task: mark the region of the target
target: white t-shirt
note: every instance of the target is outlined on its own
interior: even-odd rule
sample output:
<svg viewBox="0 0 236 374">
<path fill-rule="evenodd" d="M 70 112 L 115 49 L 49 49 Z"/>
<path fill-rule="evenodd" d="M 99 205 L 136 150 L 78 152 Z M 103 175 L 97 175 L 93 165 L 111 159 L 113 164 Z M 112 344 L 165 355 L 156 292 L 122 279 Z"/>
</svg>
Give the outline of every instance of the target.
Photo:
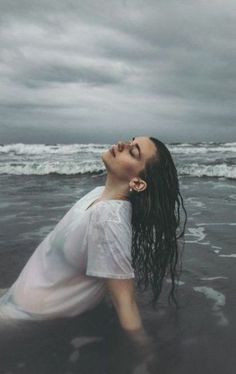
<svg viewBox="0 0 236 374">
<path fill-rule="evenodd" d="M 91 204 L 101 196 L 105 186 L 98 186 L 77 201 L 58 223 L 55 227 L 38 246 L 24 267 L 16 281 L 0 299 L 0 318 L 27 319 L 36 319 L 36 320 L 75 316 L 95 307 L 105 296 L 105 278 L 129 279 L 135 277 L 131 262 L 131 249 L 132 233 L 131 220 L 132 206 L 129 200 L 105 200 L 96 202 L 90 208 Z"/>
</svg>

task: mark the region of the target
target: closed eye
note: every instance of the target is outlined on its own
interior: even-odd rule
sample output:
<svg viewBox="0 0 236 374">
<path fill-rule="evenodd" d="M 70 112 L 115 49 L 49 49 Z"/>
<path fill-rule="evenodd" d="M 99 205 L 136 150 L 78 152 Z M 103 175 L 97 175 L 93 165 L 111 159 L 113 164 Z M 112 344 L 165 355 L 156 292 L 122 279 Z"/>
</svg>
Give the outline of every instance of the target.
<svg viewBox="0 0 236 374">
<path fill-rule="evenodd" d="M 129 152 L 132 156 L 133 157 L 137 159 L 138 157 L 139 156 L 134 154 L 136 153 L 133 153 L 133 149 L 135 148 L 132 148 Z"/>
<path fill-rule="evenodd" d="M 137 159 L 140 159 L 141 158 L 140 149 L 139 145 L 136 143 L 137 144 L 133 144 L 133 147 L 138 150 L 138 153 L 135 157 L 131 152 L 131 155 Z M 134 137 L 131 139 L 133 140 L 128 143 L 131 145 L 132 145 L 132 141 L 136 140 L 135 139 L 135 137 Z M 133 151 L 133 148 L 132 149 Z"/>
<path fill-rule="evenodd" d="M 140 148 L 140 147 L 136 142 L 135 146 L 137 147 L 139 154 L 138 155 L 138 159 L 141 159 L 142 158 L 142 154 Z M 135 139 L 135 137 L 133 137 L 132 140 L 133 142 Z"/>
</svg>

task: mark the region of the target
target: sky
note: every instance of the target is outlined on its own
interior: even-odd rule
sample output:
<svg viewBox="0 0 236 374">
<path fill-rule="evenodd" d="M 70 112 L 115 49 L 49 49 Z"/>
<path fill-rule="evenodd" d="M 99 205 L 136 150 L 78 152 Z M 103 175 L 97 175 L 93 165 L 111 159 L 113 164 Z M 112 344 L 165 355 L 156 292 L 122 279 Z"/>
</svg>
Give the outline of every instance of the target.
<svg viewBox="0 0 236 374">
<path fill-rule="evenodd" d="M 187 142 L 210 141 L 225 142 L 236 141 L 236 82 L 236 20 L 236 0 L 151 0 L 112 1 L 85 0 L 20 0 L 0 0 L 0 144 L 19 143 L 95 143 L 112 144 L 116 141 L 129 139 L 133 136 L 154 136 L 165 142 Z"/>
</svg>

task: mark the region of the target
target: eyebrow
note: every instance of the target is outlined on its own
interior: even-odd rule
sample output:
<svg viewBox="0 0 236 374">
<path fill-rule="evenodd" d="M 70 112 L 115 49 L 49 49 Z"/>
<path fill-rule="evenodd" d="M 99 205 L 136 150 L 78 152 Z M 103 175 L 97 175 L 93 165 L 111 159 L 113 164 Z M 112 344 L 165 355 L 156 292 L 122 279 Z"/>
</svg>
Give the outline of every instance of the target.
<svg viewBox="0 0 236 374">
<path fill-rule="evenodd" d="M 142 154 L 141 151 L 140 147 L 137 142 L 135 145 L 138 149 L 139 153 L 139 159 L 140 159 Z M 133 142 L 135 139 L 135 137 L 132 137 Z"/>
</svg>

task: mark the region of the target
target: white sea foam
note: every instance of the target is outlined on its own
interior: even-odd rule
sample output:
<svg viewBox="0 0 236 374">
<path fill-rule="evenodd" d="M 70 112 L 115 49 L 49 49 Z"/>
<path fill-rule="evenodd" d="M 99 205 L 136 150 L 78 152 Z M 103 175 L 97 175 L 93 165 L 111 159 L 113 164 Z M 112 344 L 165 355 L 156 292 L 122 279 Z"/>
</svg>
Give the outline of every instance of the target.
<svg viewBox="0 0 236 374">
<path fill-rule="evenodd" d="M 231 148 L 236 147 L 236 142 L 231 142 L 229 143 L 224 143 L 224 146 L 231 147 Z"/>
<path fill-rule="evenodd" d="M 189 227 L 187 233 L 185 233 L 185 236 L 189 236 L 194 238 L 196 240 L 190 241 L 185 241 L 189 243 L 194 243 L 198 242 L 202 240 L 206 237 L 206 235 L 204 231 L 205 230 L 204 227 L 195 228 L 193 227 Z M 209 244 L 208 242 L 207 244 Z"/>
<path fill-rule="evenodd" d="M 175 284 L 180 286 L 185 284 L 185 282 L 178 280 L 180 281 L 176 280 L 174 282 Z M 172 283 L 172 280 L 169 278 L 167 278 L 166 281 L 168 283 Z"/>
<path fill-rule="evenodd" d="M 197 226 L 214 225 L 226 225 L 235 226 L 236 224 L 236 222 L 208 222 L 204 223 L 196 223 Z"/>
<path fill-rule="evenodd" d="M 20 155 L 27 154 L 32 155 L 48 153 L 66 154 L 70 154 L 77 153 L 83 151 L 96 152 L 103 151 L 108 148 L 112 146 L 112 144 L 95 144 L 97 143 L 80 144 L 76 143 L 72 144 L 56 144 L 52 145 L 48 144 L 33 144 L 15 143 L 10 144 L 0 145 L 0 153 L 14 153 Z M 196 145 L 192 144 L 184 143 L 177 145 L 169 145 L 166 143 L 167 148 L 169 149 L 171 153 L 192 154 L 196 155 L 215 153 L 224 155 L 225 152 L 232 153 L 236 153 L 236 143 L 228 143 L 216 145 L 212 146 L 210 141 L 209 143 L 200 144 Z"/>
<path fill-rule="evenodd" d="M 85 345 L 103 340 L 103 337 L 97 336 L 80 336 L 73 338 L 70 342 L 72 346 L 76 349 L 78 349 Z"/>
<path fill-rule="evenodd" d="M 236 179 L 236 167 L 233 165 L 227 165 L 224 163 L 213 165 L 209 165 L 194 163 L 186 165 L 178 167 L 178 172 L 182 175 L 186 175 L 200 177 L 206 176 L 211 177 L 224 177 L 232 179 Z"/>
<path fill-rule="evenodd" d="M 199 279 L 204 280 L 208 280 L 223 279 L 228 279 L 228 277 L 220 276 L 216 276 L 218 277 L 202 277 Z"/>
<path fill-rule="evenodd" d="M 16 143 L 14 144 L 4 145 L 0 145 L 0 153 L 13 153 L 17 155 L 29 155 L 52 154 L 60 154 L 65 155 L 77 153 L 82 152 L 89 152 L 93 153 L 102 152 L 112 145 L 106 144 L 95 144 L 91 143 L 87 144 L 67 144 L 69 145 L 61 144 L 52 145 L 38 144 L 32 144 Z"/>
<path fill-rule="evenodd" d="M 49 160 L 51 159 L 41 160 L 35 159 L 35 161 L 31 160 L 5 161 L 1 162 L 0 167 L 0 174 L 29 175 L 44 175 L 52 173 L 72 175 L 75 174 L 93 173 L 105 171 L 104 165 L 100 159 L 75 160 Z M 236 179 L 236 167 L 225 165 L 205 165 L 191 164 L 183 167 L 179 166 L 177 169 L 179 175 L 185 175 L 197 177 L 201 177 L 205 176 L 212 177 L 225 177 L 231 179 Z M 233 195 L 231 199 L 234 199 Z"/>
<path fill-rule="evenodd" d="M 212 147 L 206 146 L 208 145 L 202 146 L 196 146 L 184 147 L 180 146 L 178 147 L 174 146 L 170 146 L 168 147 L 172 153 L 176 153 L 193 154 L 207 154 L 216 152 L 219 153 L 219 152 L 223 154 L 223 153 L 227 152 L 232 153 L 236 152 L 236 146 L 234 142 L 233 144 L 235 145 L 231 146 L 225 146 L 225 144 L 223 145 Z"/>
<path fill-rule="evenodd" d="M 228 319 L 227 319 L 222 310 L 222 309 L 225 305 L 226 301 L 224 300 L 226 299 L 224 294 L 209 287 L 201 286 L 203 287 L 193 287 L 193 289 L 197 292 L 203 293 L 207 298 L 213 300 L 214 302 L 212 309 L 213 314 L 218 318 L 218 323 L 216 323 L 220 326 L 227 326 L 229 323 Z"/>
<path fill-rule="evenodd" d="M 73 363 L 77 362 L 78 361 L 80 357 L 80 353 L 79 348 L 83 347 L 85 345 L 100 341 L 104 338 L 103 337 L 89 336 L 79 336 L 74 338 L 70 341 L 70 342 L 73 347 L 75 348 L 69 357 L 68 362 Z"/>
<path fill-rule="evenodd" d="M 66 162 L 62 162 L 54 160 L 56 161 L 51 161 L 37 162 L 39 161 L 31 162 L 26 162 L 20 165 L 11 165 L 11 163 L 5 163 L 0 164 L 0 174 L 28 175 L 46 175 L 52 173 L 56 173 L 62 175 L 68 175 L 90 173 L 95 173 L 106 169 L 102 166 L 100 162 L 92 160 L 84 161 L 79 163 L 71 161 Z"/>
<path fill-rule="evenodd" d="M 52 173 L 71 175 L 76 174 L 104 172 L 105 168 L 102 159 L 102 153 L 108 151 L 112 144 L 96 144 L 92 143 L 86 144 L 57 144 L 53 145 L 41 144 L 32 144 L 16 143 L 14 144 L 0 145 L 0 174 L 27 175 L 44 175 Z M 216 144 L 210 141 L 209 143 L 193 144 L 184 143 L 175 145 L 171 145 L 166 144 L 174 158 L 179 176 L 207 177 L 236 179 L 236 143 Z"/>
<path fill-rule="evenodd" d="M 74 350 L 76 351 L 73 351 L 69 357 L 68 361 L 69 363 L 73 363 L 77 362 L 80 357 L 80 353 L 79 350 Z"/>
<path fill-rule="evenodd" d="M 231 257 L 236 258 L 236 254 L 232 254 L 226 255 L 222 254 L 218 256 L 221 257 Z"/>
<path fill-rule="evenodd" d="M 193 197 L 189 197 L 184 200 L 187 202 L 191 202 L 189 203 L 195 207 L 199 208 L 200 206 L 200 208 L 205 207 L 205 204 L 202 202 L 198 200 L 194 200 L 196 199 Z"/>
</svg>

